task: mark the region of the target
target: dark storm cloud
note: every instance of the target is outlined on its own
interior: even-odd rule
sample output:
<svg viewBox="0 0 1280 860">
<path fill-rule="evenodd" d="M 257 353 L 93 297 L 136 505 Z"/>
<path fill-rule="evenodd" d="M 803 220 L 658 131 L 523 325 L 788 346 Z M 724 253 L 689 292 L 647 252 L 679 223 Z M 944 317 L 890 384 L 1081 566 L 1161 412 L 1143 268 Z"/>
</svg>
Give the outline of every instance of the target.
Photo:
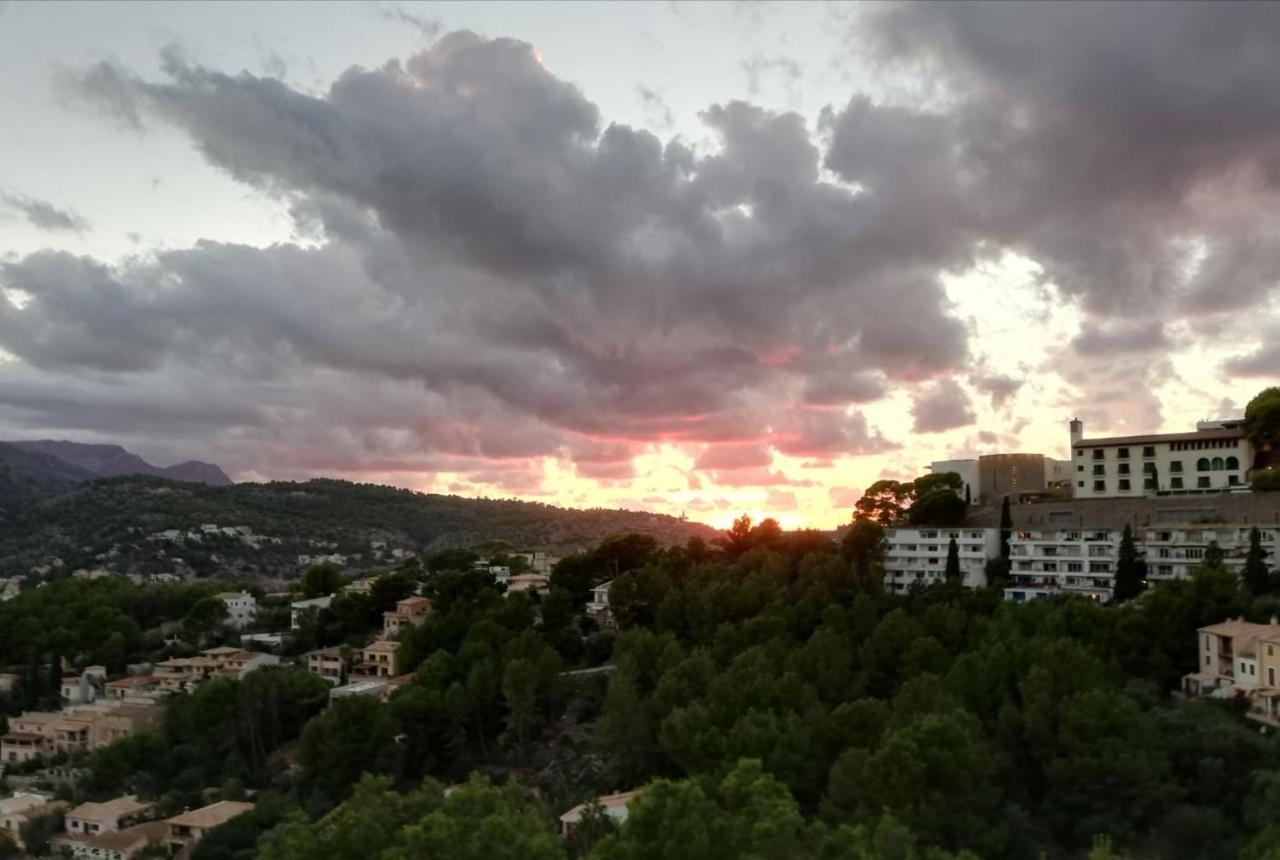
<svg viewBox="0 0 1280 860">
<path fill-rule="evenodd" d="M 1165 332 L 1207 333 L 1228 315 L 1271 300 L 1280 274 L 1280 51 L 1280 6 L 918 4 L 866 7 L 857 30 L 889 68 L 938 85 L 927 103 L 875 101 L 860 93 L 822 114 L 815 130 L 800 117 L 738 102 L 710 105 L 700 116 L 716 143 L 707 150 L 606 120 L 579 88 L 553 75 L 527 43 L 452 32 L 407 60 L 348 70 L 324 94 L 306 94 L 277 79 L 205 69 L 169 52 L 159 81 L 104 62 L 78 77 L 78 90 L 126 124 L 161 123 L 182 129 L 215 167 L 288 205 L 307 244 L 255 248 L 206 242 L 113 266 L 49 251 L 4 263 L 0 277 L 30 300 L 0 297 L 0 346 L 36 373 L 110 380 L 170 379 L 177 398 L 195 399 L 204 379 L 238 383 L 257 411 L 240 433 L 255 443 L 302 421 L 333 421 L 334 430 L 293 437 L 296 469 L 333 455 L 382 464 L 425 462 L 473 476 L 497 475 L 487 462 L 508 463 L 504 488 L 536 480 L 529 458 L 559 456 L 581 474 L 620 478 L 646 442 L 669 441 L 699 451 L 757 450 L 823 460 L 893 447 L 848 405 L 873 401 L 904 382 L 918 392 L 912 411 L 919 433 L 972 424 L 975 413 L 956 375 L 1001 409 L 1018 393 L 1022 381 L 972 361 L 967 335 L 939 280 L 1012 249 L 1040 264 L 1046 281 L 1083 309 L 1086 328 L 1043 369 L 1061 375 L 1098 423 L 1149 428 L 1160 416 L 1155 389 L 1170 378 Z M 704 465 L 718 482 L 788 483 L 760 457 L 739 467 Z M 1263 372 L 1273 356 L 1269 344 L 1226 365 L 1231 372 Z M 341 389 L 369 395 L 367 406 L 334 393 Z"/>
<path fill-rule="evenodd" d="M 822 179 L 823 152 L 801 117 L 735 102 L 710 106 L 701 116 L 720 144 L 705 154 L 630 126 L 604 125 L 595 106 L 575 87 L 553 76 L 525 43 L 453 32 L 403 63 L 347 71 L 324 96 L 307 95 L 271 78 L 211 71 L 166 54 L 166 81 L 144 81 L 109 63 L 83 74 L 78 89 L 129 124 L 160 120 L 184 129 L 213 165 L 287 203 L 301 232 L 317 244 L 255 248 L 206 242 L 115 267 L 48 251 L 7 264 L 1 276 L 32 299 L 25 305 L 0 304 L 0 346 L 32 365 L 50 371 L 94 368 L 122 373 L 228 373 L 251 387 L 302 375 L 412 383 L 424 420 L 411 434 L 422 450 L 489 458 L 564 456 L 582 473 L 620 475 L 635 443 L 752 444 L 816 458 L 878 452 L 893 444 L 837 407 L 876 399 L 896 380 L 922 381 L 963 367 L 969 354 L 964 326 L 948 312 L 937 272 L 968 259 L 967 239 L 932 233 L 921 241 L 919 176 L 897 165 L 895 116 L 862 119 L 882 145 L 842 156 L 841 164 L 876 179 L 873 196 Z M 609 438 L 626 447 L 616 460 L 585 455 L 582 439 Z M 779 399 L 835 408 L 773 422 Z M 387 439 L 369 440 L 353 425 L 347 448 L 384 451 Z"/>
<path fill-rule="evenodd" d="M 930 165 L 944 157 L 953 163 L 939 196 L 949 202 L 958 188 L 964 192 L 957 220 L 993 240 L 1020 248 L 1043 266 L 1052 282 L 1100 315 L 1225 312 L 1276 287 L 1276 244 L 1257 237 L 1276 234 L 1275 195 L 1280 177 L 1280 74 L 1280 8 L 1270 4 L 907 4 L 875 8 L 863 21 L 884 56 L 937 77 L 947 94 L 945 113 L 913 113 L 918 128 L 932 123 L 942 136 L 919 155 Z"/>
<path fill-rule="evenodd" d="M 942 379 L 924 389 L 914 398 L 911 409 L 914 420 L 913 429 L 920 433 L 939 432 L 972 424 L 976 419 L 968 395 L 960 385 L 951 379 Z"/>
<path fill-rule="evenodd" d="M 82 233 L 90 228 L 87 220 L 73 211 L 57 207 L 46 201 L 21 194 L 0 191 L 0 209 L 7 209 L 23 217 L 32 225 L 43 230 Z"/>
</svg>

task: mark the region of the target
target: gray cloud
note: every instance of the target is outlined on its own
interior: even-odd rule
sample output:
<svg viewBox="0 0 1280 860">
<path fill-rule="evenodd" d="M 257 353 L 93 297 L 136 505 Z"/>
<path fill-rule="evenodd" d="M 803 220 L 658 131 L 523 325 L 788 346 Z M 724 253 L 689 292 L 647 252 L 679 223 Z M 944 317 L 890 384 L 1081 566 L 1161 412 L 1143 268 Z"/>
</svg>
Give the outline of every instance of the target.
<svg viewBox="0 0 1280 860">
<path fill-rule="evenodd" d="M 916 432 L 923 433 L 939 432 L 972 424 L 976 419 L 967 394 L 961 386 L 952 379 L 942 379 L 920 391 L 913 400 L 911 411 L 914 419 L 913 428 Z"/>
<path fill-rule="evenodd" d="M 1225 372 L 1238 376 L 1280 379 L 1280 325 L 1273 325 L 1266 333 L 1265 339 L 1253 352 L 1228 359 L 1222 367 Z M 1222 413 L 1220 409 L 1221 414 L 1231 414 L 1230 410 Z"/>
<path fill-rule="evenodd" d="M 88 230 L 90 226 L 88 221 L 74 211 L 57 207 L 49 202 L 18 193 L 0 192 L 0 206 L 20 215 L 37 228 L 50 231 L 64 231 L 82 233 Z"/>
<path fill-rule="evenodd" d="M 1089 355 L 1107 355 L 1137 352 L 1147 352 L 1167 349 L 1169 342 L 1162 323 L 1157 320 L 1145 320 L 1137 322 L 1120 321 L 1100 326 L 1086 324 L 1080 333 L 1071 341 L 1071 346 L 1077 353 Z"/>
</svg>

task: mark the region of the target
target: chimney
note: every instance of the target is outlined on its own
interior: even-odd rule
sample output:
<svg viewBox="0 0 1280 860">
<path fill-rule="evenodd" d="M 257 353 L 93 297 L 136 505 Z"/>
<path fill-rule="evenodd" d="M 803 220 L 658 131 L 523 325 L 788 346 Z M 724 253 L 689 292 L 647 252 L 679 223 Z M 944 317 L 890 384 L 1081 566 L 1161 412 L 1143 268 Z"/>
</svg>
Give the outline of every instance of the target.
<svg viewBox="0 0 1280 860">
<path fill-rule="evenodd" d="M 1079 418 L 1073 418 L 1069 425 L 1071 442 L 1073 446 L 1083 438 L 1083 430 L 1084 424 Z"/>
</svg>

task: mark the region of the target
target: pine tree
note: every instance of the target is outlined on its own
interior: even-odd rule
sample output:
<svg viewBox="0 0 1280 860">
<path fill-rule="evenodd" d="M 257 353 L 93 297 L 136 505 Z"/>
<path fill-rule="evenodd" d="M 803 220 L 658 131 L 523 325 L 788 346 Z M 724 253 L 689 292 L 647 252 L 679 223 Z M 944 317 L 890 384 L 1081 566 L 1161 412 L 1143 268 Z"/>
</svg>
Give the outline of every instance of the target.
<svg viewBox="0 0 1280 860">
<path fill-rule="evenodd" d="M 945 577 L 948 582 L 959 582 L 962 577 L 962 572 L 960 567 L 959 552 L 957 541 L 954 536 L 949 540 L 945 570 Z"/>
<path fill-rule="evenodd" d="M 1224 569 L 1225 563 L 1225 553 L 1215 539 L 1211 540 L 1205 551 L 1202 563 L 1202 567 L 1216 569 Z"/>
<path fill-rule="evenodd" d="M 1269 593 L 1271 585 L 1271 578 L 1265 562 L 1265 552 L 1261 544 L 1261 536 L 1258 528 L 1254 527 L 1250 530 L 1249 546 L 1242 574 L 1243 586 L 1255 597 Z"/>
<path fill-rule="evenodd" d="M 1135 546 L 1131 527 L 1126 524 L 1122 537 L 1113 587 L 1113 598 L 1117 601 L 1124 601 L 1134 598 L 1146 588 L 1145 565 Z"/>
<path fill-rule="evenodd" d="M 1012 531 L 1012 520 L 1009 496 L 1003 497 L 1000 527 L 1001 532 L 1000 541 L 1001 539 L 1000 552 L 1001 558 L 1007 562 L 1010 557 L 1010 542 Z"/>
</svg>

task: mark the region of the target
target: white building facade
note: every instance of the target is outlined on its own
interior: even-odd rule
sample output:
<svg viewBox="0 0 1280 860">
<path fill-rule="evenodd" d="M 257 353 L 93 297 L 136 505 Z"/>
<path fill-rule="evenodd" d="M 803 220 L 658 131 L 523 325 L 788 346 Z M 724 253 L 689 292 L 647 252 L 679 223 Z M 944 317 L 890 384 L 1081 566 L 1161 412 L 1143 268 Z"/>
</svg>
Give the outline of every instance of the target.
<svg viewBox="0 0 1280 860">
<path fill-rule="evenodd" d="M 1074 497 L 1079 499 L 1247 492 L 1249 471 L 1254 461 L 1254 451 L 1238 420 L 1200 422 L 1195 432 L 1187 433 L 1085 439 L 1083 422 L 1076 419 L 1070 423 Z"/>
<path fill-rule="evenodd" d="M 1251 527 L 1225 524 L 1188 524 L 1152 527 L 1142 530 L 1140 550 L 1145 553 L 1149 580 L 1164 580 L 1188 577 L 1197 566 L 1202 564 L 1211 544 L 1216 543 L 1224 555 L 1223 563 L 1228 569 L 1238 573 L 1243 569 L 1250 544 Z M 1280 528 L 1264 525 L 1257 527 L 1267 567 L 1272 571 L 1278 566 L 1277 543 Z"/>
<path fill-rule="evenodd" d="M 986 585 L 986 565 L 989 559 L 999 556 L 999 530 L 992 528 L 969 528 L 897 527 L 886 529 L 884 572 L 884 586 L 887 592 L 905 593 L 914 585 L 926 586 L 944 581 L 949 545 L 952 538 L 956 539 L 963 583 L 966 587 L 978 588 Z"/>
<path fill-rule="evenodd" d="M 245 592 L 228 592 L 217 595 L 226 608 L 225 622 L 230 626 L 239 629 L 252 624 L 256 617 L 257 605 L 253 595 Z"/>
<path fill-rule="evenodd" d="M 1010 537 L 1010 577 L 1013 585 L 1005 589 L 1005 598 L 1018 602 L 1066 593 L 1075 593 L 1104 602 L 1109 601 L 1112 593 L 1122 531 L 1087 529 L 1014 530 Z"/>
</svg>

